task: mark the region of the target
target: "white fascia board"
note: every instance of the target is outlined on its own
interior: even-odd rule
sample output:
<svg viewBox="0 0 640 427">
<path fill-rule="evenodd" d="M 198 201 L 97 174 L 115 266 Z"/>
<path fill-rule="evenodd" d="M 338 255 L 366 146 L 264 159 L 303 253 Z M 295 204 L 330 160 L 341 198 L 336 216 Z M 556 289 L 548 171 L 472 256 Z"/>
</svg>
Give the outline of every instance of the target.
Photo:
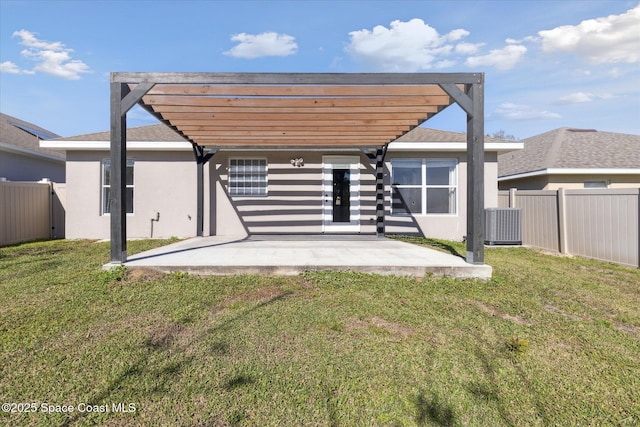
<svg viewBox="0 0 640 427">
<path fill-rule="evenodd" d="M 435 151 L 440 152 L 444 151 L 463 152 L 467 151 L 467 142 L 391 142 L 388 146 L 388 150 L 393 151 Z M 485 142 L 484 147 L 485 152 L 506 152 L 523 149 L 525 144 L 521 142 L 496 143 L 494 142 Z"/>
<path fill-rule="evenodd" d="M 640 175 L 640 168 L 573 168 L 550 168 L 541 170 L 517 174 L 500 177 L 499 176 L 498 181 L 506 181 L 515 179 L 519 179 L 538 176 L 551 175 Z"/>
<path fill-rule="evenodd" d="M 65 151 L 110 151 L 110 141 L 40 141 L 40 147 L 56 150 Z M 163 141 L 159 142 L 149 141 L 127 141 L 127 150 L 152 151 L 192 151 L 192 144 L 185 141 Z"/>
</svg>

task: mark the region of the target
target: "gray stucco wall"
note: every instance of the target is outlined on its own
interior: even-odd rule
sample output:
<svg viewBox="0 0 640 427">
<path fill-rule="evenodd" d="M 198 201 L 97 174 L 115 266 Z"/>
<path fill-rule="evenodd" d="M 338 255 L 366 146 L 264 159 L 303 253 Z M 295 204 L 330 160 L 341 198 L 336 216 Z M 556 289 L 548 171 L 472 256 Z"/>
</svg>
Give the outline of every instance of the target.
<svg viewBox="0 0 640 427">
<path fill-rule="evenodd" d="M 34 182 L 46 178 L 54 182 L 65 182 L 65 164 L 63 160 L 57 160 L 40 158 L 16 153 L 2 150 L 0 153 L 0 177 L 3 177 L 10 181 L 27 181 Z"/>
<path fill-rule="evenodd" d="M 196 166 L 191 153 L 175 152 L 129 152 L 127 157 L 134 159 L 134 214 L 127 214 L 127 235 L 131 238 L 145 238 L 154 237 L 188 237 L 196 234 Z M 80 238 L 101 239 L 109 238 L 110 233 L 110 215 L 101 215 L 101 161 L 109 156 L 107 152 L 84 151 L 69 151 L 67 157 L 67 186 L 66 237 L 72 239 Z M 157 211 L 160 215 L 158 221 L 151 221 Z"/>
<path fill-rule="evenodd" d="M 355 156 L 359 161 L 359 233 L 375 234 L 375 164 L 360 151 L 340 152 L 300 151 L 232 152 L 223 151 L 216 154 L 205 166 L 204 235 L 243 235 L 261 233 L 323 233 L 323 155 Z M 386 156 L 385 185 L 386 229 L 388 233 L 420 234 L 430 237 L 460 241 L 466 233 L 466 153 L 390 152 Z M 196 235 L 196 164 L 191 152 L 141 152 L 128 153 L 134 160 L 134 213 L 127 215 L 127 233 L 130 238 L 151 237 L 151 219 L 157 211 L 161 214 L 159 221 L 153 221 L 153 237 L 187 237 Z M 390 211 L 390 165 L 393 158 L 457 159 L 458 188 L 457 213 L 448 215 L 391 216 Z M 101 160 L 108 157 L 108 152 L 82 151 L 70 151 L 67 156 L 67 203 L 66 238 L 88 238 L 101 239 L 109 237 L 110 221 L 109 215 L 101 215 Z M 268 196 L 230 196 L 228 190 L 228 171 L 230 158 L 265 158 L 268 165 Z M 485 157 L 485 207 L 497 207 L 497 165 L 495 153 L 487 153 Z M 293 167 L 289 161 L 294 158 L 304 158 L 304 167 Z"/>
</svg>

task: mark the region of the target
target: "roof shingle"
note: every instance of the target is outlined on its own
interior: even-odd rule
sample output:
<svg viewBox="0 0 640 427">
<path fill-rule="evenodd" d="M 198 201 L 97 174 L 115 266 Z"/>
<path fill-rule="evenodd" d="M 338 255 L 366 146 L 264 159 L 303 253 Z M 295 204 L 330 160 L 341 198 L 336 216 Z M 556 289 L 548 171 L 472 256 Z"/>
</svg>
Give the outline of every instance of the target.
<svg viewBox="0 0 640 427">
<path fill-rule="evenodd" d="M 560 128 L 521 141 L 525 149 L 499 155 L 498 160 L 499 176 L 501 177 L 549 169 L 589 169 L 598 168 L 617 169 L 640 168 L 640 135 L 596 131 L 591 129 Z"/>
<path fill-rule="evenodd" d="M 8 115 L 0 112 L 0 142 L 17 148 L 35 153 L 45 154 L 50 157 L 65 159 L 65 154 L 50 149 L 40 148 L 39 143 L 39 138 L 31 133 L 26 131 L 11 123 L 13 123 L 37 130 L 46 134 L 57 135 L 45 129 L 33 124 Z"/>
<path fill-rule="evenodd" d="M 127 140 L 134 141 L 165 142 L 169 142 L 184 141 L 185 139 L 169 127 L 159 122 L 158 124 L 127 128 Z M 92 133 L 54 139 L 53 141 L 110 141 L 110 131 L 106 131 L 104 132 Z"/>
</svg>

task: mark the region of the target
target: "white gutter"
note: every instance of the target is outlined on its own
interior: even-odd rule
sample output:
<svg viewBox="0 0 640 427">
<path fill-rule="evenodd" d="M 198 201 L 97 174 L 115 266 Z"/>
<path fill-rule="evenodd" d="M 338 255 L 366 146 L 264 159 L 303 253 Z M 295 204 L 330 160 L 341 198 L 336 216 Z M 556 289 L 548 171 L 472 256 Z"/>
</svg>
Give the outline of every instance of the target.
<svg viewBox="0 0 640 427">
<path fill-rule="evenodd" d="M 467 142 L 391 142 L 388 147 L 388 150 L 395 151 L 442 151 L 467 152 Z M 484 147 L 485 151 L 498 152 L 507 152 L 522 149 L 524 148 L 524 142 L 485 142 Z"/>
<path fill-rule="evenodd" d="M 387 148 L 392 151 L 433 151 L 440 152 L 444 151 L 463 152 L 467 151 L 467 142 L 391 142 Z M 40 147 L 56 150 L 85 150 L 106 151 L 110 150 L 110 141 L 40 141 Z M 191 151 L 192 147 L 191 143 L 184 141 L 177 141 L 173 142 L 163 141 L 127 141 L 127 150 L 152 151 Z M 521 142 L 509 142 L 505 143 L 485 142 L 485 151 L 498 152 L 505 152 L 523 149 L 524 144 Z M 247 147 L 229 147 L 226 149 L 241 150 Z M 264 147 L 264 151 L 278 149 L 274 147 Z M 358 147 L 340 147 L 351 149 L 349 150 L 358 149 Z M 256 147 L 251 147 L 252 150 L 256 150 Z M 296 147 L 296 149 L 305 149 L 300 147 Z M 314 150 L 310 146 L 308 150 Z M 366 146 L 369 144 L 362 144 Z"/>
<path fill-rule="evenodd" d="M 505 181 L 524 178 L 548 175 L 591 175 L 595 174 L 612 175 L 636 175 L 640 174 L 640 168 L 562 168 L 550 168 L 541 170 L 499 177 L 497 181 Z"/>
</svg>

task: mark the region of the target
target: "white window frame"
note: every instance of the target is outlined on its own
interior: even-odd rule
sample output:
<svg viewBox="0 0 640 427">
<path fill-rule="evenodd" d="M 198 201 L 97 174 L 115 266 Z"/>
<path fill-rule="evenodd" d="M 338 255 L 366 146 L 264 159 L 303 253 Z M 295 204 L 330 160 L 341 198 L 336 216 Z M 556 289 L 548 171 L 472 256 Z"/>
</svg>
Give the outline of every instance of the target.
<svg viewBox="0 0 640 427">
<path fill-rule="evenodd" d="M 269 168 L 268 159 L 263 157 L 233 157 L 229 158 L 228 175 L 228 186 L 227 186 L 230 197 L 268 197 L 268 176 Z M 254 194 L 239 194 L 234 191 L 234 182 L 232 179 L 232 162 L 237 160 L 248 161 L 252 161 L 256 160 L 260 161 L 264 161 L 264 194 L 260 193 Z M 243 176 L 243 181 L 237 181 L 238 182 L 246 182 L 247 176 Z M 249 181 L 253 178 L 251 175 L 251 171 L 249 171 Z M 261 182 L 260 180 L 255 182 Z"/>
<path fill-rule="evenodd" d="M 458 160 L 445 158 L 441 159 L 427 158 L 396 158 L 391 160 L 391 191 L 390 208 L 392 216 L 457 216 L 459 203 L 458 166 Z M 393 209 L 394 188 L 421 188 L 421 208 L 420 212 L 394 212 Z M 440 188 L 448 188 L 450 193 L 455 191 L 455 197 L 449 200 L 455 204 L 454 209 L 449 209 L 450 213 L 428 213 L 427 198 L 427 193 L 429 189 L 437 189 Z M 394 164 L 411 163 L 415 163 L 420 162 L 421 172 L 421 184 L 398 185 L 394 185 Z M 430 166 L 447 166 L 451 168 L 449 175 L 449 185 L 435 185 L 427 183 L 427 168 Z"/>
<path fill-rule="evenodd" d="M 100 208 L 100 212 L 102 216 L 109 216 L 111 212 L 105 212 L 106 200 L 106 189 L 110 189 L 110 183 L 105 185 L 106 177 L 106 167 L 108 164 L 110 169 L 110 158 L 102 159 L 101 166 L 101 187 Z M 127 215 L 133 215 L 135 211 L 134 205 L 135 203 L 135 160 L 129 157 L 126 161 L 126 168 L 132 167 L 132 184 L 126 185 L 126 189 L 131 189 L 133 194 L 131 206 L 127 206 Z M 126 197 L 126 194 L 123 196 Z"/>
</svg>

